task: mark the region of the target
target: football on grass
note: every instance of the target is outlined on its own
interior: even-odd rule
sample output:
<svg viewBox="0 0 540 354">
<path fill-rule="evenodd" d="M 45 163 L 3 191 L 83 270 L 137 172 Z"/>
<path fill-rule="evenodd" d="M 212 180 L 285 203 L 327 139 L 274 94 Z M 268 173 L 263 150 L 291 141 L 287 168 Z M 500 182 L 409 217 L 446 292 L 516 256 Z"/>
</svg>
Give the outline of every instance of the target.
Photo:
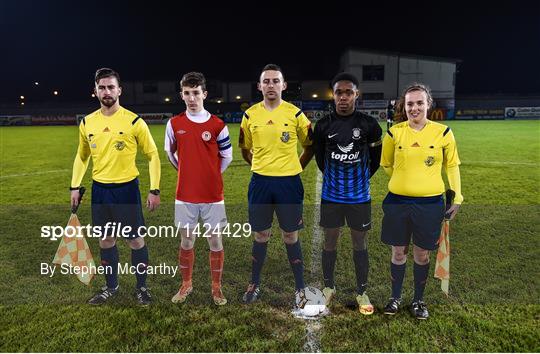
<svg viewBox="0 0 540 354">
<path fill-rule="evenodd" d="M 324 312 L 326 308 L 325 303 L 325 299 L 323 294 L 320 290 L 316 288 L 311 286 L 307 286 L 301 291 L 297 292 L 296 297 L 296 305 L 298 309 L 300 309 L 305 316 L 316 316 Z"/>
</svg>

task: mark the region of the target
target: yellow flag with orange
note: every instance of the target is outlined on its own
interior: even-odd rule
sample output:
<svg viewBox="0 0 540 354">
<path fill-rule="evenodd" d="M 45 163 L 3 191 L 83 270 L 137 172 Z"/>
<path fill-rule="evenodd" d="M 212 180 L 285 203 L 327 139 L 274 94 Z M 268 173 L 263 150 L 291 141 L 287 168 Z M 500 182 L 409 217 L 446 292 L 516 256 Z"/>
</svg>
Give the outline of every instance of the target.
<svg viewBox="0 0 540 354">
<path fill-rule="evenodd" d="M 441 279 L 441 289 L 448 297 L 449 290 L 450 268 L 450 249 L 449 226 L 449 220 L 444 220 L 442 224 L 441 232 L 438 243 L 439 243 L 439 246 L 436 259 L 435 272 L 435 278 Z"/>
<path fill-rule="evenodd" d="M 450 238 L 449 231 L 450 227 L 449 216 L 445 215 L 441 228 L 441 232 L 439 237 L 438 244 L 439 245 L 436 260 L 434 277 L 441 280 L 441 289 L 448 297 L 449 291 L 450 267 Z M 452 205 L 455 194 L 454 190 L 446 190 L 446 211 Z"/>
<path fill-rule="evenodd" d="M 53 264 L 67 264 L 85 270 L 76 273 L 79 280 L 86 285 L 89 285 L 95 273 L 95 264 L 90 249 L 83 233 L 82 232 L 81 224 L 76 213 L 78 206 L 72 208 L 72 213 L 69 220 L 53 260 Z M 84 194 L 84 189 L 82 186 L 80 192 L 79 204 L 83 194 Z M 73 233 L 68 233 L 68 228 L 76 231 Z"/>
</svg>

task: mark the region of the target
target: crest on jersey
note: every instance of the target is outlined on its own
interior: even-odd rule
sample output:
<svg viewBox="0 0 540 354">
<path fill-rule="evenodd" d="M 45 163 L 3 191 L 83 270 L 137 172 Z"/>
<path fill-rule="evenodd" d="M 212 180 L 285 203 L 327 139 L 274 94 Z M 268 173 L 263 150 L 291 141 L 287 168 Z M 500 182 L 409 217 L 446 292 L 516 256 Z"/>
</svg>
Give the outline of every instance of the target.
<svg viewBox="0 0 540 354">
<path fill-rule="evenodd" d="M 426 166 L 430 167 L 435 163 L 435 159 L 434 156 L 428 156 L 424 162 Z"/>
<path fill-rule="evenodd" d="M 359 128 L 354 128 L 352 131 L 352 138 L 355 140 L 359 140 L 361 136 L 361 129 Z"/>
<path fill-rule="evenodd" d="M 115 149 L 119 151 L 122 151 L 125 147 L 126 146 L 124 141 L 117 141 L 114 145 Z"/>
<path fill-rule="evenodd" d="M 205 141 L 209 141 L 211 138 L 211 133 L 207 131 L 204 131 L 202 134 L 202 139 Z"/>
<path fill-rule="evenodd" d="M 281 140 L 285 143 L 289 141 L 290 140 L 290 136 L 289 132 L 282 132 Z"/>
</svg>

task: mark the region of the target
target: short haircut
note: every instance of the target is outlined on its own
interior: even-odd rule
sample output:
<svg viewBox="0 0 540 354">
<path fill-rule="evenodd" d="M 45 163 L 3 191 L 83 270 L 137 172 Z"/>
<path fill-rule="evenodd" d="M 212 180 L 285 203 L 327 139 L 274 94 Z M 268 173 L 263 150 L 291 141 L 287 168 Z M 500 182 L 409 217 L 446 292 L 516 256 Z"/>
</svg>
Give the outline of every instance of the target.
<svg viewBox="0 0 540 354">
<path fill-rule="evenodd" d="M 199 72 L 190 72 L 185 74 L 182 78 L 180 82 L 180 86 L 183 87 L 189 87 L 194 88 L 200 86 L 201 86 L 202 91 L 206 91 L 206 80 L 203 74 Z"/>
<path fill-rule="evenodd" d="M 276 64 L 273 64 L 271 63 L 264 66 L 261 72 L 261 76 L 263 72 L 271 70 L 273 71 L 277 71 L 281 73 L 283 78 L 284 78 L 284 75 L 282 70 L 281 67 Z"/>
<path fill-rule="evenodd" d="M 354 84 L 358 89 L 359 85 L 359 82 L 355 75 L 351 73 L 347 72 L 341 72 L 336 75 L 333 79 L 331 83 L 331 85 L 332 89 L 333 89 L 336 83 L 340 81 L 349 81 Z"/>
<path fill-rule="evenodd" d="M 101 79 L 109 77 L 113 77 L 117 79 L 118 85 L 118 86 L 122 86 L 119 84 L 121 83 L 120 76 L 115 70 L 108 68 L 101 68 L 96 71 L 95 76 L 95 83 L 98 84 Z"/>
</svg>

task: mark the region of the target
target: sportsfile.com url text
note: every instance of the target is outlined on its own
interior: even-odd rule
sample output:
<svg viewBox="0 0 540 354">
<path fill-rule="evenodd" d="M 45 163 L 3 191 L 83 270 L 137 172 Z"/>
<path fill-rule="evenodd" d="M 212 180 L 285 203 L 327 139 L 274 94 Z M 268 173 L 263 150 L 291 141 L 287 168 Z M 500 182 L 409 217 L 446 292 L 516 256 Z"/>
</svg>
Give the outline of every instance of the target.
<svg viewBox="0 0 540 354">
<path fill-rule="evenodd" d="M 63 237 L 83 237 L 83 232 L 87 237 L 104 239 L 107 237 L 121 237 L 130 238 L 135 236 L 139 237 L 162 238 L 175 238 L 181 236 L 181 230 L 187 231 L 187 234 L 196 237 L 204 237 L 208 238 L 218 234 L 222 237 L 231 237 L 235 238 L 246 237 L 250 237 L 251 233 L 251 225 L 248 223 L 237 223 L 213 226 L 206 223 L 192 226 L 179 223 L 175 226 L 171 225 L 147 226 L 139 226 L 134 236 L 133 229 L 130 225 L 121 225 L 123 223 L 109 222 L 104 225 L 80 225 L 76 226 L 68 225 L 67 227 L 59 226 L 50 226 L 46 225 L 41 227 L 41 238 L 49 238 L 52 242 Z"/>
</svg>

